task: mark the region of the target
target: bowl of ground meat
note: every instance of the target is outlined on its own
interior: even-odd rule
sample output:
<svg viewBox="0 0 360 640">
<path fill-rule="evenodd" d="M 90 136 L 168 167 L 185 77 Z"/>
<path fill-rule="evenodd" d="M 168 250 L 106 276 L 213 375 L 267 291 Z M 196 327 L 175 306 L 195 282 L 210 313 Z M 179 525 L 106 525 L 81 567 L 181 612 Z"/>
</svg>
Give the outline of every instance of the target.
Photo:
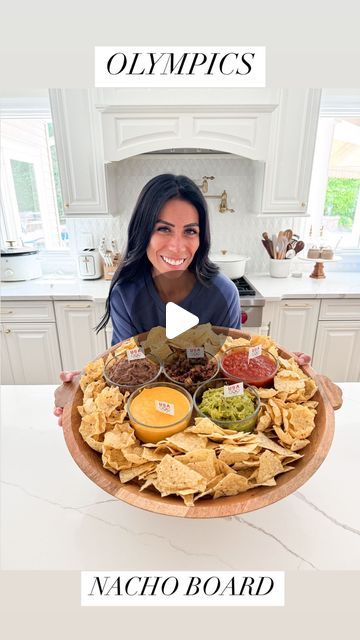
<svg viewBox="0 0 360 640">
<path fill-rule="evenodd" d="M 203 354 L 199 356 L 195 356 L 191 354 L 191 350 L 177 350 L 167 357 L 163 364 L 163 372 L 165 377 L 172 382 L 180 385 L 186 388 L 190 393 L 194 393 L 201 384 L 216 377 L 219 371 L 219 363 L 216 357 L 209 353 L 203 350 Z"/>
</svg>

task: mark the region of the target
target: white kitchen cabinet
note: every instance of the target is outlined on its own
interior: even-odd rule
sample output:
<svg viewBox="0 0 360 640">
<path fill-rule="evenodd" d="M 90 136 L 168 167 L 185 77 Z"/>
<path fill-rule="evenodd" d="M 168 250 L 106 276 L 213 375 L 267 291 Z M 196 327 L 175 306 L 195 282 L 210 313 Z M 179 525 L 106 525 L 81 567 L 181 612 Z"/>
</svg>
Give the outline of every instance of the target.
<svg viewBox="0 0 360 640">
<path fill-rule="evenodd" d="M 313 353 L 318 319 L 320 307 L 320 300 L 303 299 L 305 300 L 284 299 L 280 302 L 276 311 L 273 310 L 273 316 L 270 333 L 272 338 L 282 346 L 292 351 L 296 351 L 303 352 L 311 356 Z"/>
<path fill-rule="evenodd" d="M 312 366 L 318 372 L 326 375 L 336 382 L 355 382 L 360 381 L 360 322 L 328 321 L 319 321 Z"/>
<path fill-rule="evenodd" d="M 355 382 L 360 381 L 360 300 L 357 298 L 351 299 L 322 299 L 313 360 L 313 365 L 316 370 L 339 382 Z"/>
<path fill-rule="evenodd" d="M 7 341 L 7 336 L 10 330 L 7 328 L 5 333 L 3 324 L 0 328 L 1 342 L 1 385 L 8 385 L 15 384 L 15 381 L 11 365 L 11 362 L 8 350 Z"/>
<path fill-rule="evenodd" d="M 84 300 L 80 301 L 73 300 L 71 301 L 55 301 L 55 311 L 57 327 L 63 367 L 66 370 L 73 370 L 82 369 L 87 362 L 91 361 L 106 350 L 106 345 L 105 332 L 102 331 L 96 334 L 94 328 L 98 323 L 103 312 L 103 305 L 97 305 L 93 302 Z"/>
<path fill-rule="evenodd" d="M 106 338 L 106 345 L 107 349 L 110 349 L 112 345 L 111 343 L 112 343 L 113 328 L 110 320 L 105 330 Z"/>
<path fill-rule="evenodd" d="M 93 214 L 102 215 L 108 213 L 108 206 L 106 190 L 106 179 L 103 154 L 103 147 L 100 114 L 95 107 L 92 91 L 79 89 L 53 89 L 49 92 L 59 168 L 65 215 L 87 216 Z"/>
<path fill-rule="evenodd" d="M 292 88 L 280 90 L 280 105 L 272 112 L 271 121 L 269 147 L 265 167 L 262 204 L 261 209 L 262 213 L 289 214 L 306 214 L 307 208 L 320 106 L 321 90 Z"/>
<path fill-rule="evenodd" d="M 6 350 L 8 359 L 6 379 L 16 384 L 55 384 L 59 382 L 59 373 L 62 369 L 55 323 L 29 323 L 13 322 L 11 323 L 3 323 L 1 327 L 3 337 L 6 342 Z"/>
</svg>

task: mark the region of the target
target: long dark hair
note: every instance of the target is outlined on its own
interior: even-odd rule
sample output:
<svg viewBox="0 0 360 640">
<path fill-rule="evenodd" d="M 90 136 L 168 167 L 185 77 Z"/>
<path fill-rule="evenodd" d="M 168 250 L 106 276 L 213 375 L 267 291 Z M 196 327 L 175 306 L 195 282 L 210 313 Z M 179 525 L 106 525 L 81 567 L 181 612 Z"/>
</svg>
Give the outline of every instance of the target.
<svg viewBox="0 0 360 640">
<path fill-rule="evenodd" d="M 151 264 L 147 257 L 146 251 L 160 211 L 167 202 L 174 198 L 180 199 L 190 203 L 196 208 L 199 216 L 199 225 L 200 229 L 199 246 L 189 267 L 199 281 L 206 285 L 219 269 L 215 264 L 211 262 L 208 256 L 210 248 L 210 231 L 209 218 L 206 200 L 198 186 L 189 178 L 183 175 L 161 174 L 151 179 L 143 188 L 136 203 L 128 228 L 128 236 L 126 249 L 122 260 L 112 279 L 108 297 L 106 301 L 106 312 L 96 328 L 97 332 L 106 326 L 110 318 L 110 297 L 115 286 L 125 281 L 131 280 L 138 276 L 139 272 L 150 268 Z"/>
</svg>

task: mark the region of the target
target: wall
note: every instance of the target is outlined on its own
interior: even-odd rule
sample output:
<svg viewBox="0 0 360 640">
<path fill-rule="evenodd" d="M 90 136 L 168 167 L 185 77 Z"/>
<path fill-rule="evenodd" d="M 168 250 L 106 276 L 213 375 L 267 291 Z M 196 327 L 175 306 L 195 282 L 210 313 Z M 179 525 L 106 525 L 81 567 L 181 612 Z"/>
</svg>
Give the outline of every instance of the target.
<svg viewBox="0 0 360 640">
<path fill-rule="evenodd" d="M 215 180 L 209 182 L 209 194 L 220 194 L 225 188 L 228 194 L 228 207 L 235 209 L 235 213 L 220 214 L 218 210 L 219 200 L 211 199 L 207 200 L 209 209 L 213 252 L 225 249 L 252 257 L 247 266 L 247 272 L 266 272 L 268 268 L 267 254 L 261 243 L 261 234 L 265 230 L 270 234 L 281 229 L 291 228 L 301 236 L 304 232 L 308 220 L 300 217 L 280 217 L 276 216 L 258 217 L 253 213 L 254 203 L 259 194 L 260 187 L 257 182 L 259 174 L 259 163 L 243 158 L 211 156 L 202 157 L 182 156 L 173 157 L 169 155 L 165 157 L 143 156 L 132 158 L 116 163 L 116 167 L 112 166 L 116 173 L 116 200 L 119 214 L 114 218 L 78 219 L 69 220 L 68 226 L 73 250 L 81 249 L 80 243 L 80 232 L 91 231 L 97 244 L 103 235 L 107 237 L 109 244 L 112 237 L 117 238 L 120 248 L 125 245 L 127 225 L 140 190 L 149 179 L 156 175 L 167 172 L 187 175 L 200 184 L 203 176 L 215 176 Z"/>
</svg>

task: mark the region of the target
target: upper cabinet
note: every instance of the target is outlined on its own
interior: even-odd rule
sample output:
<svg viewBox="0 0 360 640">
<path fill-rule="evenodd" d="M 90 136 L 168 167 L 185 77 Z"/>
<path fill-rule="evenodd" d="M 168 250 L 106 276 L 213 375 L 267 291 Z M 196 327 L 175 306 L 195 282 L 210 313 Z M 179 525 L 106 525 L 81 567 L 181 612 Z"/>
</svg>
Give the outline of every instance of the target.
<svg viewBox="0 0 360 640">
<path fill-rule="evenodd" d="M 240 91 L 226 103 L 226 96 L 221 104 L 209 100 L 208 104 L 173 102 L 161 105 L 139 100 L 129 105 L 129 96 L 123 92 L 123 103 L 120 95 L 92 90 L 50 90 L 50 95 L 64 204 L 66 215 L 102 215 L 116 212 L 116 189 L 113 184 L 115 174 L 112 163 L 137 155 L 165 149 L 194 148 L 226 152 L 258 161 L 255 173 L 257 195 L 253 211 L 257 214 L 306 215 L 320 103 L 321 91 L 312 89 L 289 89 Z"/>
<path fill-rule="evenodd" d="M 103 215 L 109 213 L 108 208 L 105 171 L 100 113 L 95 108 L 92 92 L 88 90 L 70 89 L 59 89 L 49 91 L 61 183 L 65 215 L 83 215 L 96 214 Z"/>
<path fill-rule="evenodd" d="M 279 105 L 272 115 L 271 130 L 268 152 L 265 167 L 262 203 L 261 208 L 261 213 L 292 214 L 306 214 L 307 208 L 320 105 L 321 90 L 309 89 L 282 89 L 280 93 Z"/>
</svg>

